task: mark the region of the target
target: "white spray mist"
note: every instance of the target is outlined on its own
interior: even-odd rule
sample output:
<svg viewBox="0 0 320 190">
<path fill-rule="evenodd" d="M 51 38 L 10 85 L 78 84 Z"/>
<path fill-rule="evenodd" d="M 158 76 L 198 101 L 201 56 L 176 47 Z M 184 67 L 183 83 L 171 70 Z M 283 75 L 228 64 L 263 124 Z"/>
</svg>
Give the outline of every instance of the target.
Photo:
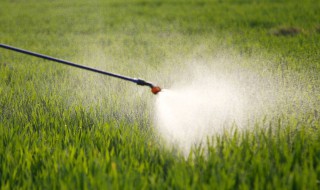
<svg viewBox="0 0 320 190">
<path fill-rule="evenodd" d="M 290 72 L 286 74 L 261 67 L 253 69 L 247 66 L 258 64 L 254 61 L 261 63 L 265 60 L 252 60 L 249 65 L 247 60 L 242 60 L 238 58 L 232 59 L 227 59 L 223 57 L 213 59 L 208 62 L 195 61 L 187 63 L 187 66 L 178 68 L 176 73 L 180 73 L 180 77 L 176 79 L 172 78 L 173 82 L 169 89 L 159 93 L 156 100 L 155 120 L 157 129 L 168 145 L 177 147 L 186 155 L 188 155 L 192 147 L 201 143 L 205 144 L 207 137 L 221 134 L 225 131 L 229 131 L 235 129 L 247 129 L 257 121 L 263 118 L 275 118 L 283 114 L 297 115 L 315 108 L 314 99 L 311 92 L 304 86 L 298 84 L 303 84 L 300 77 Z M 239 65 L 245 61 L 245 65 Z M 181 76 L 181 70 L 185 73 Z"/>
<path fill-rule="evenodd" d="M 244 110 L 245 96 L 240 92 L 238 87 L 231 81 L 227 78 L 212 74 L 209 69 L 195 65 L 194 65 L 192 69 L 193 74 L 186 77 L 184 81 L 180 81 L 172 86 L 169 90 L 163 90 L 156 99 L 156 122 L 157 129 L 162 136 L 170 145 L 174 145 L 181 149 L 187 155 L 192 146 L 203 142 L 204 144 L 207 136 L 211 136 L 215 134 L 220 134 L 225 130 L 229 130 L 233 123 L 242 123 Z"/>
</svg>

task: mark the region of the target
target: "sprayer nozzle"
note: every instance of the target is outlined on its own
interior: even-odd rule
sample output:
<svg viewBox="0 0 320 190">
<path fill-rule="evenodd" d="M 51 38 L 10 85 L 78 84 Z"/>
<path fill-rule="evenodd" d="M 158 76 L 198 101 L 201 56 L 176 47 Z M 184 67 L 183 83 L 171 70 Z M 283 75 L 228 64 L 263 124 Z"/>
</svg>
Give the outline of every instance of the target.
<svg viewBox="0 0 320 190">
<path fill-rule="evenodd" d="M 154 94 L 156 94 L 161 91 L 161 88 L 158 86 L 154 86 L 151 88 L 151 92 Z"/>
<path fill-rule="evenodd" d="M 161 88 L 159 86 L 155 86 L 155 85 L 149 82 L 147 82 L 141 79 L 134 79 L 137 85 L 145 86 L 149 86 L 151 88 L 151 92 L 154 94 L 156 94 L 161 91 Z"/>
</svg>

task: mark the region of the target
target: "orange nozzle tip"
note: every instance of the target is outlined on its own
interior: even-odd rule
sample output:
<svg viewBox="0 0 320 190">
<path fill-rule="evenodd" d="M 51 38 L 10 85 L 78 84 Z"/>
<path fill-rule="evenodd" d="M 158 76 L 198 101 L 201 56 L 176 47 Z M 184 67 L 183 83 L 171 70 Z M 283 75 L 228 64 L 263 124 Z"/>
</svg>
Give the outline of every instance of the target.
<svg viewBox="0 0 320 190">
<path fill-rule="evenodd" d="M 155 86 L 151 88 L 151 92 L 154 94 L 156 94 L 161 91 L 161 88 L 159 86 Z"/>
</svg>

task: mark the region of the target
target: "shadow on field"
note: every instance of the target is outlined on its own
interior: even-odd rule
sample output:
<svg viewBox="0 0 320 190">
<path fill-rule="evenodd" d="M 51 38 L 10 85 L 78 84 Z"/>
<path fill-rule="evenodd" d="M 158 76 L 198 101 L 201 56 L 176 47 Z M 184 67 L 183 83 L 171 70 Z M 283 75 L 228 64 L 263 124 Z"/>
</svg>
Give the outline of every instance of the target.
<svg viewBox="0 0 320 190">
<path fill-rule="evenodd" d="M 295 36 L 302 33 L 302 29 L 295 27 L 278 27 L 280 28 L 272 29 L 270 32 L 271 35 L 278 36 Z"/>
</svg>

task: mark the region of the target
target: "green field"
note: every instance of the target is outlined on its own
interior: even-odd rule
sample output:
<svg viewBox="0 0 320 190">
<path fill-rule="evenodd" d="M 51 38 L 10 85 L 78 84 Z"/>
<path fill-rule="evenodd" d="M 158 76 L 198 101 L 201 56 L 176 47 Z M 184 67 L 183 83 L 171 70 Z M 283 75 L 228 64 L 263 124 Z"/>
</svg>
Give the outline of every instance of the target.
<svg viewBox="0 0 320 190">
<path fill-rule="evenodd" d="M 157 129 L 155 103 L 159 97 L 150 93 L 148 88 L 142 87 L 123 81 L 6 50 L 0 48 L 0 189 L 320 189 L 320 8 L 318 0 L 263 0 L 259 1 L 249 0 L 94 0 L 44 1 L 28 0 L 0 0 L 0 43 L 6 44 L 105 70 L 155 82 L 168 89 L 173 89 L 177 82 L 185 82 L 193 73 L 192 67 L 201 64 L 213 69 L 221 68 L 221 74 L 216 70 L 211 74 L 230 75 L 239 83 L 247 80 L 245 73 L 254 73 L 252 78 L 245 83 L 264 84 L 259 96 L 250 103 L 263 102 L 250 111 L 255 117 L 244 129 L 208 136 L 206 143 L 196 146 L 186 155 L 176 147 L 168 145 Z M 275 98 L 280 97 L 272 108 L 269 101 L 271 94 Z M 233 123 L 232 128 L 237 129 L 238 123 Z M 238 82 L 234 73 L 238 73 L 240 77 Z"/>
</svg>

